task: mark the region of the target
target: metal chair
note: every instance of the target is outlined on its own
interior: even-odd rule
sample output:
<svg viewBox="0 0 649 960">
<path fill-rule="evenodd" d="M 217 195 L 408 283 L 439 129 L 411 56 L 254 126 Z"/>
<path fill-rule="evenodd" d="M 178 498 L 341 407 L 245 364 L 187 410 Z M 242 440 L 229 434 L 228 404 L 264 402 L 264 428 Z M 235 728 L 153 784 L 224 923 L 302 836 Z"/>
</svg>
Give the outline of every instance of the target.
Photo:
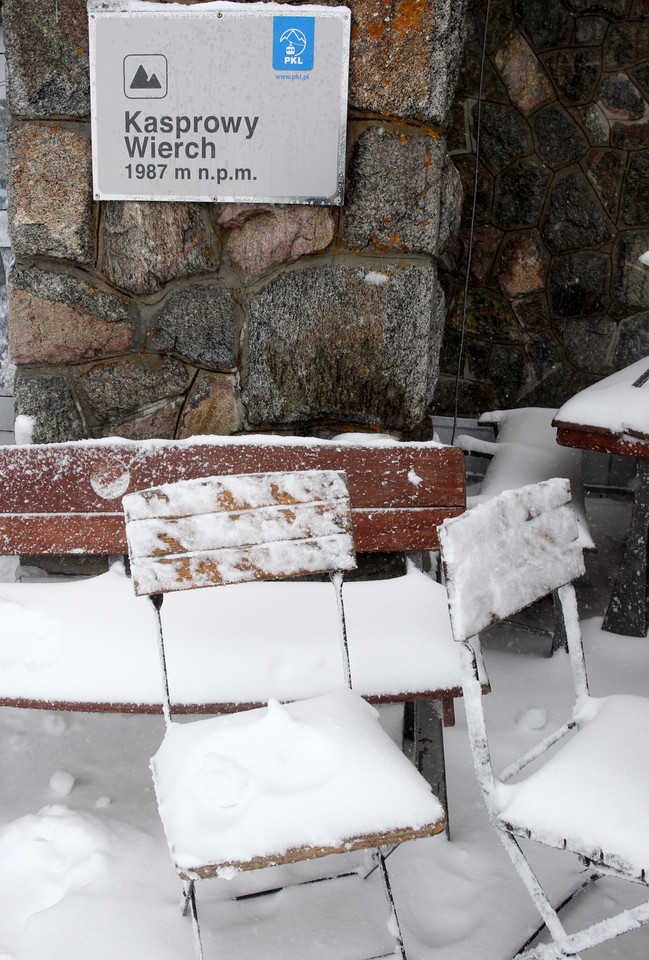
<svg viewBox="0 0 649 960">
<path fill-rule="evenodd" d="M 572 582 L 585 571 L 567 480 L 554 479 L 505 493 L 440 526 L 440 540 L 454 637 L 462 644 L 465 703 L 475 769 L 487 810 L 498 834 L 551 935 L 553 942 L 529 947 L 533 937 L 517 955 L 536 960 L 571 956 L 649 922 L 649 901 L 569 936 L 519 844 L 521 837 L 577 854 L 587 870 L 587 882 L 607 875 L 647 885 L 649 874 L 649 832 L 646 827 L 649 790 L 649 741 L 644 733 L 649 727 L 649 700 L 638 696 L 618 695 L 595 699 L 589 696 L 575 593 Z M 498 777 L 494 776 L 480 691 L 474 667 L 480 632 L 555 590 L 559 592 L 575 692 L 574 708 L 568 721 L 509 766 Z M 525 773 L 531 761 L 538 761 L 531 772 Z"/>
<path fill-rule="evenodd" d="M 391 907 L 390 927 L 402 959 L 406 956 L 382 847 L 443 831 L 446 814 L 427 783 L 379 725 L 377 711 L 352 690 L 342 591 L 342 571 L 355 567 L 350 504 L 345 474 L 332 471 L 305 471 L 210 478 L 169 484 L 123 497 L 131 566 L 136 594 L 150 596 L 155 613 L 165 693 L 166 736 L 151 763 L 158 805 L 173 861 L 184 884 L 184 912 L 192 912 L 197 957 L 203 957 L 195 881 L 366 848 L 372 849 Z M 340 685 L 328 694 L 283 705 L 272 700 L 267 707 L 185 723 L 173 723 L 170 690 L 174 678 L 167 675 L 161 615 L 163 596 L 169 591 L 299 576 L 329 571 L 339 615 L 341 655 Z"/>
</svg>

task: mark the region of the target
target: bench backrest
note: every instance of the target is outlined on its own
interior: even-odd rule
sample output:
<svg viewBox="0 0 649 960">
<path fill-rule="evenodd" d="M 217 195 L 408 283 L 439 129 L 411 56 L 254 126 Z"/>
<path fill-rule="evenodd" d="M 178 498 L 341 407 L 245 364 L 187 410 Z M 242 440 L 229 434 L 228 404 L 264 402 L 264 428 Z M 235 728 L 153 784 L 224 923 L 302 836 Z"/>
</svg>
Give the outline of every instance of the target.
<svg viewBox="0 0 649 960">
<path fill-rule="evenodd" d="M 353 569 L 356 565 L 352 532 L 351 509 L 345 474 L 333 471 L 306 471 L 293 473 L 249 474 L 184 481 L 126 495 L 123 500 L 132 577 L 136 594 L 142 596 L 189 589 Z"/>
<path fill-rule="evenodd" d="M 0 447 L 0 555 L 37 554 L 126 554 L 127 546 L 121 498 L 127 493 L 185 479 L 234 474 L 321 469 L 342 470 L 347 474 L 351 499 L 356 550 L 366 552 L 413 551 L 438 548 L 436 528 L 445 518 L 463 513 L 466 504 L 464 460 L 461 450 L 432 443 L 378 443 L 317 441 L 294 438 L 229 438 L 222 440 L 213 437 L 186 441 L 82 441 L 59 444 Z"/>
</svg>

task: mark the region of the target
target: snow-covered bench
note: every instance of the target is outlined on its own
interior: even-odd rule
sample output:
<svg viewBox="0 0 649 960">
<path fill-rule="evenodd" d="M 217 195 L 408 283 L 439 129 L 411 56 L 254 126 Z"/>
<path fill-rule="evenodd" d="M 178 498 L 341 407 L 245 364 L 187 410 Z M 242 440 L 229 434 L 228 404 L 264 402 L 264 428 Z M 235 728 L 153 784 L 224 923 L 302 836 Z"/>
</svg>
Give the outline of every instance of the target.
<svg viewBox="0 0 649 960">
<path fill-rule="evenodd" d="M 497 431 L 497 440 L 493 442 L 460 434 L 456 439 L 456 445 L 465 451 L 490 456 L 491 460 L 477 494 L 468 497 L 469 506 L 487 501 L 505 491 L 558 477 L 569 479 L 572 496 L 572 508 L 576 514 L 580 544 L 584 550 L 594 551 L 596 547 L 589 530 L 585 509 L 582 475 L 582 451 L 559 446 L 556 440 L 556 428 L 552 425 L 555 409 L 533 407 L 485 413 L 479 419 L 479 424 L 493 424 Z"/>
<path fill-rule="evenodd" d="M 295 438 L 195 438 L 189 441 L 84 441 L 62 444 L 0 447 L 0 554 L 107 554 L 119 558 L 127 553 L 122 495 L 175 480 L 226 474 L 305 469 L 345 470 L 350 484 L 355 548 L 368 554 L 437 550 L 437 524 L 465 510 L 464 459 L 459 449 L 434 443 L 407 443 L 351 437 L 345 441 L 318 441 Z M 162 700 L 148 608 L 136 600 L 121 558 L 108 572 L 84 581 L 0 583 L 0 705 L 95 711 L 160 712 Z M 186 712 L 222 712 L 257 706 L 271 698 L 290 700 L 323 692 L 340 669 L 328 639 L 336 616 L 328 582 L 243 583 L 218 590 L 170 595 L 166 605 L 168 655 L 174 662 L 174 708 Z M 441 747 L 440 712 L 452 723 L 453 698 L 462 694 L 458 659 L 451 635 L 444 588 L 409 562 L 406 576 L 345 584 L 348 626 L 355 634 L 355 688 L 373 703 L 402 702 L 412 703 L 422 762 Z"/>
</svg>

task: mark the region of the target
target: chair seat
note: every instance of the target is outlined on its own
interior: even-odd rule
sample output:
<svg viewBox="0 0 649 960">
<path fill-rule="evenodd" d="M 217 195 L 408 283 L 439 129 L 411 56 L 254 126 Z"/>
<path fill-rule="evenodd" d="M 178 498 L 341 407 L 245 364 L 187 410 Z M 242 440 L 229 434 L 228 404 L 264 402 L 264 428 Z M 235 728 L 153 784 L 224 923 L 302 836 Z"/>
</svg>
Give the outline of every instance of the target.
<svg viewBox="0 0 649 960">
<path fill-rule="evenodd" d="M 377 845 L 377 834 L 394 835 L 395 841 L 439 833 L 446 823 L 443 808 L 419 773 L 379 725 L 377 711 L 346 687 L 324 695 L 283 706 L 276 702 L 256 710 L 187 723 L 172 723 L 151 763 L 160 813 L 172 856 L 181 875 L 205 877 L 277 863 Z M 379 837 L 378 843 L 391 842 L 392 837 Z"/>
<path fill-rule="evenodd" d="M 341 682 L 342 670 L 338 646 L 330 641 L 338 627 L 335 597 L 330 583 L 251 583 L 168 595 L 165 599 L 165 631 L 172 700 L 178 705 L 267 703 L 270 698 L 290 700 L 319 695 Z M 134 595 L 131 581 L 115 566 L 109 573 L 81 582 L 0 584 L 0 664 L 0 698 L 103 704 L 161 704 L 157 650 L 151 636 L 151 610 Z M 406 576 L 389 580 L 345 583 L 344 591 L 349 635 L 355 637 L 350 657 L 354 686 L 360 694 L 398 700 L 401 693 L 461 690 L 459 652 L 452 638 L 445 589 L 412 567 Z"/>
<path fill-rule="evenodd" d="M 498 818 L 519 834 L 529 830 L 533 838 L 554 846 L 567 848 L 590 859 L 599 860 L 601 851 L 604 861 L 631 876 L 638 877 L 649 871 L 649 832 L 647 828 L 649 793 L 649 700 L 635 696 L 621 695 L 588 701 L 588 708 L 594 715 L 546 760 L 543 766 L 518 784 L 498 786 L 498 795 L 502 802 Z"/>
</svg>

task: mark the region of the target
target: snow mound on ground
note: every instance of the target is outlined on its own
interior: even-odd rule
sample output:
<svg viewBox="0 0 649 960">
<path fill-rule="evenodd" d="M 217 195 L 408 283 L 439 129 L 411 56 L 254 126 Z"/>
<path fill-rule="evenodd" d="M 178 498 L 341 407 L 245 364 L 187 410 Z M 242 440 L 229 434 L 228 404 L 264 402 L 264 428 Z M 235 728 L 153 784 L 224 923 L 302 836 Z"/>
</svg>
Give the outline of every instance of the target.
<svg viewBox="0 0 649 960">
<path fill-rule="evenodd" d="M 84 887 L 96 878 L 103 870 L 106 846 L 104 833 L 96 820 L 58 805 L 41 808 L 38 814 L 22 816 L 0 829 L 0 862 L 4 865 L 0 880 L 0 901 L 3 905 L 0 921 L 0 951 L 9 949 L 31 916 L 58 903 L 69 893 Z"/>
</svg>

